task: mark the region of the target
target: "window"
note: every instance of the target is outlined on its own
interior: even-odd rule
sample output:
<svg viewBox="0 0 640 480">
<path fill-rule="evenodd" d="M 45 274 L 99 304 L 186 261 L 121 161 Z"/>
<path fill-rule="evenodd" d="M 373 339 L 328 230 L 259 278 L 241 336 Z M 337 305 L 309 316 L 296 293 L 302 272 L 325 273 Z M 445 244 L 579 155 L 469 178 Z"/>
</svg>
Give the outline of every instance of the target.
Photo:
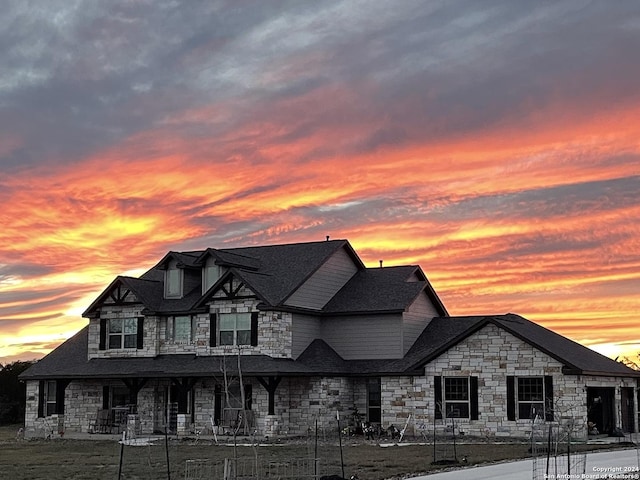
<svg viewBox="0 0 640 480">
<path fill-rule="evenodd" d="M 225 409 L 243 409 L 242 397 L 243 393 L 241 390 L 239 382 L 232 380 L 228 385 L 225 393 L 223 389 L 223 395 L 225 398 Z M 252 410 L 252 384 L 244 384 L 244 410 Z"/>
<path fill-rule="evenodd" d="M 367 420 L 372 423 L 381 423 L 381 378 L 372 378 L 367 380 Z"/>
<path fill-rule="evenodd" d="M 542 377 L 519 377 L 517 385 L 518 418 L 523 419 L 533 419 L 537 415 L 544 418 L 544 383 Z"/>
<path fill-rule="evenodd" d="M 469 418 L 470 408 L 469 402 L 470 398 L 469 391 L 469 377 L 444 377 L 444 409 L 446 418 Z"/>
<path fill-rule="evenodd" d="M 111 388 L 111 392 L 110 407 L 113 408 L 122 406 L 126 406 L 129 402 L 130 396 L 129 391 L 130 390 L 126 387 L 115 386 Z"/>
<path fill-rule="evenodd" d="M 527 420 L 533 419 L 537 416 L 548 421 L 553 421 L 554 417 L 553 408 L 553 380 L 552 376 L 528 376 L 519 377 L 507 376 L 507 416 L 509 420 L 514 420 L 518 419 Z"/>
<path fill-rule="evenodd" d="M 55 380 L 51 380 L 45 382 L 44 386 L 45 390 L 44 394 L 46 406 L 45 411 L 45 415 L 48 416 L 58 413 L 57 410 L 57 401 L 56 396 L 57 388 L 57 384 Z"/>
<path fill-rule="evenodd" d="M 215 265 L 213 259 L 208 259 L 207 264 L 203 270 L 202 289 L 203 294 L 221 277 L 222 269 L 219 265 Z"/>
<path fill-rule="evenodd" d="M 445 377 L 434 376 L 434 392 L 435 396 L 434 401 L 434 413 L 436 419 L 451 418 L 465 418 L 473 420 L 479 419 L 478 397 L 478 376 Z"/>
<path fill-rule="evenodd" d="M 182 279 L 183 273 L 181 269 L 175 268 L 168 268 L 165 273 L 165 298 L 180 298 L 182 295 Z"/>
<path fill-rule="evenodd" d="M 137 348 L 138 340 L 137 342 L 138 319 L 134 318 L 129 318 L 125 319 L 109 319 L 108 324 L 108 349 Z"/>
<path fill-rule="evenodd" d="M 219 317 L 219 345 L 251 345 L 251 313 L 222 313 Z"/>
<path fill-rule="evenodd" d="M 167 339 L 168 339 L 176 343 L 192 343 L 194 336 L 194 323 L 191 316 L 178 316 L 174 317 L 169 317 L 167 324 Z"/>
</svg>

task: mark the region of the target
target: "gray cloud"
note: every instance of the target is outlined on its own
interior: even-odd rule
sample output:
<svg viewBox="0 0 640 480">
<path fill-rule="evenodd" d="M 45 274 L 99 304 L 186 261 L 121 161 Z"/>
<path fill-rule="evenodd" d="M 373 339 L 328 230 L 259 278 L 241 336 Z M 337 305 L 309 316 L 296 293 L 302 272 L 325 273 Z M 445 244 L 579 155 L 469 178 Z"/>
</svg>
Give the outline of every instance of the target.
<svg viewBox="0 0 640 480">
<path fill-rule="evenodd" d="M 65 2 L 9 2 L 0 24 L 0 86 L 0 130 L 21 139 L 20 145 L 0 156 L 0 168 L 6 172 L 43 163 L 78 161 L 85 155 L 157 125 L 168 116 L 198 106 L 238 98 L 228 129 L 257 116 L 297 125 L 279 139 L 284 142 L 302 138 L 326 124 L 343 121 L 356 122 L 377 116 L 383 124 L 364 138 L 354 139 L 352 149 L 366 151 L 385 145 L 454 137 L 504 122 L 531 123 L 526 110 L 562 101 L 586 112 L 610 108 L 639 95 L 635 79 L 640 76 L 640 65 L 635 60 L 640 10 L 636 2 L 617 2 L 616 8 L 599 3 L 453 2 L 438 4 L 410 1 L 390 4 L 379 2 L 263 2 L 238 7 L 237 2 Z M 276 110 L 284 98 L 297 98 L 330 83 L 352 89 L 353 100 L 348 106 L 328 103 L 322 110 L 291 119 Z"/>
</svg>

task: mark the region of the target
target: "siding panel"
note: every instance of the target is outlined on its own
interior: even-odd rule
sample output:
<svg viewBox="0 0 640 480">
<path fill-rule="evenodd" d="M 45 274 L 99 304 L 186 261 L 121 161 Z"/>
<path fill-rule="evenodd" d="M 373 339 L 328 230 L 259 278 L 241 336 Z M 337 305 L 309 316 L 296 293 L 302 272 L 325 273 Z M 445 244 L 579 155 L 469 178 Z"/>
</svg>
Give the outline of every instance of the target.
<svg viewBox="0 0 640 480">
<path fill-rule="evenodd" d="M 311 277 L 292 294 L 290 298 L 286 301 L 286 305 L 319 310 L 338 292 L 357 271 L 357 267 L 347 253 L 345 249 L 340 249 L 333 254 Z"/>
<path fill-rule="evenodd" d="M 321 327 L 322 338 L 340 355 L 346 359 L 384 359 L 399 358 L 403 357 L 402 348 L 402 335 L 401 328 L 402 318 L 400 314 L 395 315 L 373 316 L 354 316 L 336 317 L 329 319 L 323 319 Z"/>
<path fill-rule="evenodd" d="M 407 309 L 403 315 L 402 330 L 403 356 L 407 352 L 425 328 L 435 316 L 439 316 L 437 310 L 424 291 L 416 299 Z"/>
<path fill-rule="evenodd" d="M 309 345 L 314 340 L 321 337 L 320 320 L 315 317 L 304 315 L 294 314 L 292 322 L 292 358 L 296 359 Z"/>
</svg>

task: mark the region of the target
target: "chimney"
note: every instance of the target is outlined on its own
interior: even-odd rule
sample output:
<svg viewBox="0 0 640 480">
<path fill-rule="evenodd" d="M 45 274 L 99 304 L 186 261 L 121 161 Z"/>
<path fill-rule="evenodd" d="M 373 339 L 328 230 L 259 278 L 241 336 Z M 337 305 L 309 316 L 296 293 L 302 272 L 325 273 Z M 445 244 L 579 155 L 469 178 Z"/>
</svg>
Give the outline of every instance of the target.
<svg viewBox="0 0 640 480">
<path fill-rule="evenodd" d="M 330 240 L 330 236 L 328 235 L 326 235 L 326 241 L 329 241 Z"/>
<path fill-rule="evenodd" d="M 383 268 L 383 260 L 379 260 L 380 269 L 381 268 Z"/>
</svg>

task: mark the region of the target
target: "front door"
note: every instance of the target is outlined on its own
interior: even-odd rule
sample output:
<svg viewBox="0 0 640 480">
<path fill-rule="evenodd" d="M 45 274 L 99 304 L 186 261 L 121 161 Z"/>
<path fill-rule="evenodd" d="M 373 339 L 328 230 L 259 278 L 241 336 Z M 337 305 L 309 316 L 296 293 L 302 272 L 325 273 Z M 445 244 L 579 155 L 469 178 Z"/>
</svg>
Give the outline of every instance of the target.
<svg viewBox="0 0 640 480">
<path fill-rule="evenodd" d="M 154 403 L 153 420 L 154 424 L 153 429 L 154 433 L 164 433 L 165 429 L 165 425 L 167 425 L 167 411 L 168 389 L 165 385 L 165 387 L 156 387 L 154 391 Z"/>
<path fill-rule="evenodd" d="M 596 431 L 602 434 L 610 434 L 615 426 L 615 388 L 611 387 L 587 387 L 587 395 L 588 423 L 594 424 Z"/>
<path fill-rule="evenodd" d="M 635 432 L 634 411 L 634 387 L 621 387 L 621 422 L 623 431 L 628 433 Z"/>
</svg>

